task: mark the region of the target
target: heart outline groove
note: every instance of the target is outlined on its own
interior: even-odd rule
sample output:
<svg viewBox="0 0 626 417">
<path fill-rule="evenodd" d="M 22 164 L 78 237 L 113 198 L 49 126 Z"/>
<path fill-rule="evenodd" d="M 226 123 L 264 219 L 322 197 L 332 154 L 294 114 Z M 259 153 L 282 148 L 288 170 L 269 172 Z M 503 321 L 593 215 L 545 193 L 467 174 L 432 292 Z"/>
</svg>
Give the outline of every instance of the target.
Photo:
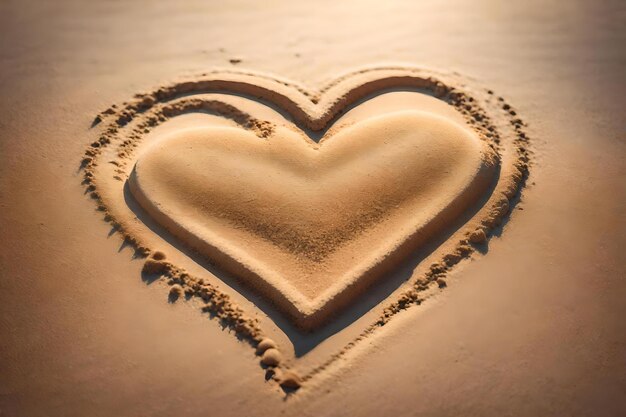
<svg viewBox="0 0 626 417">
<path fill-rule="evenodd" d="M 138 236 L 137 225 L 127 221 L 113 207 L 102 178 L 103 170 L 117 181 L 125 182 L 130 176 L 135 158 L 134 152 L 145 135 L 164 122 L 184 114 L 205 111 L 231 120 L 262 138 L 272 137 L 274 127 L 271 123 L 248 114 L 227 103 L 195 97 L 204 94 L 224 92 L 242 95 L 252 100 L 271 103 L 289 115 L 297 127 L 317 131 L 328 128 L 348 107 L 373 94 L 393 88 L 408 88 L 424 90 L 450 105 L 462 115 L 469 126 L 499 157 L 499 171 L 497 181 L 485 202 L 475 215 L 450 237 L 448 241 L 458 239 L 450 250 L 429 268 L 425 274 L 409 283 L 408 288 L 390 301 L 385 299 L 385 307 L 377 320 L 368 326 L 351 342 L 325 362 L 298 378 L 300 385 L 330 366 L 401 311 L 412 305 L 419 305 L 431 289 L 445 286 L 445 277 L 459 262 L 475 253 L 507 216 L 519 198 L 528 174 L 530 155 L 525 125 L 504 99 L 483 88 L 472 90 L 460 76 L 404 67 L 385 67 L 360 70 L 339 78 L 318 91 L 311 91 L 297 84 L 250 72 L 218 71 L 207 73 L 138 95 L 120 107 L 111 107 L 97 116 L 92 127 L 101 132 L 97 140 L 89 146 L 81 163 L 84 184 L 105 218 L 140 257 L 145 257 L 144 273 L 159 276 L 179 291 L 184 291 L 189 297 L 197 297 L 205 303 L 204 310 L 219 318 L 225 326 L 232 328 L 237 335 L 255 347 L 266 337 L 258 321 L 249 315 L 215 284 L 205 282 L 165 259 L 163 254 L 150 248 Z M 289 365 L 283 362 L 277 368 L 288 372 Z M 112 161 L 100 161 L 113 155 Z M 281 380 L 294 381 L 293 377 Z"/>
</svg>

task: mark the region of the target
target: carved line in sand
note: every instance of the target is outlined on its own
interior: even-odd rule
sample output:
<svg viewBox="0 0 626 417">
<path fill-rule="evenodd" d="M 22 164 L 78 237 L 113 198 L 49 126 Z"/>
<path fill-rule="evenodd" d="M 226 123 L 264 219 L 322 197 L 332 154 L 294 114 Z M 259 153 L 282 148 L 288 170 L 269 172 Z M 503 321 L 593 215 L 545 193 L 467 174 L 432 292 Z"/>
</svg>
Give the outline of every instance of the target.
<svg viewBox="0 0 626 417">
<path fill-rule="evenodd" d="M 233 329 L 238 337 L 250 343 L 261 357 L 261 364 L 269 368 L 270 374 L 284 389 L 296 388 L 330 366 L 390 320 L 396 314 L 412 305 L 419 305 L 433 289 L 446 287 L 445 275 L 463 259 L 468 257 L 484 244 L 518 199 L 528 173 L 530 153 L 527 148 L 528 139 L 522 121 L 503 98 L 494 96 L 493 91 L 481 89 L 470 92 L 460 87 L 464 83 L 459 77 L 410 68 L 390 67 L 360 70 L 341 77 L 315 93 L 292 83 L 253 73 L 218 71 L 203 74 L 198 78 L 181 81 L 148 93 L 138 94 L 120 107 L 114 105 L 97 116 L 92 124 L 103 126 L 99 139 L 89 146 L 81 163 L 84 174 L 84 183 L 104 217 L 136 252 L 137 256 L 146 257 L 143 273 L 159 275 L 170 285 L 170 297 L 175 298 L 183 294 L 203 300 L 203 310 L 220 319 L 222 325 Z M 274 342 L 266 338 L 257 320 L 250 317 L 224 293 L 215 286 L 189 274 L 166 260 L 162 252 L 151 250 L 125 227 L 107 205 L 98 189 L 98 179 L 95 174 L 99 163 L 111 163 L 117 166 L 115 179 L 125 181 L 134 150 L 144 135 L 163 122 L 179 115 L 200 111 L 209 111 L 231 120 L 265 139 L 273 132 L 273 124 L 253 117 L 224 102 L 191 97 L 198 94 L 221 92 L 238 93 L 275 104 L 292 116 L 298 126 L 314 130 L 326 128 L 348 106 L 376 92 L 391 88 L 417 88 L 429 91 L 438 98 L 450 104 L 464 116 L 468 124 L 500 157 L 502 163 L 499 181 L 487 202 L 465 226 L 450 238 L 458 240 L 452 250 L 431 266 L 425 274 L 412 282 L 409 288 L 384 308 L 383 313 L 356 338 L 318 367 L 301 376 L 290 370 Z M 507 118 L 508 126 L 496 126 L 485 108 L 500 112 L 499 117 Z M 111 161 L 100 161 L 103 149 L 116 149 L 116 158 Z"/>
</svg>

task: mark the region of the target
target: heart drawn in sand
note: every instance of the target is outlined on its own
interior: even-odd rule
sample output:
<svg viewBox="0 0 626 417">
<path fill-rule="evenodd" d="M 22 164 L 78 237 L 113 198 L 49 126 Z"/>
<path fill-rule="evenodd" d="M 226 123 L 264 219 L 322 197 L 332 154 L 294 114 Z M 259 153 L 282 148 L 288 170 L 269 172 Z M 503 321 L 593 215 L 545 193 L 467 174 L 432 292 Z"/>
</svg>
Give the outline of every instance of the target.
<svg viewBox="0 0 626 417">
<path fill-rule="evenodd" d="M 403 67 L 362 69 L 338 78 L 318 90 L 262 74 L 217 70 L 162 86 L 101 112 L 94 121 L 100 136 L 88 148 L 81 163 L 83 181 L 98 210 L 139 257 L 146 257 L 142 272 L 148 282 L 158 279 L 168 284 L 174 300 L 180 293 L 200 301 L 199 306 L 252 345 L 283 387 L 296 387 L 327 369 L 400 312 L 422 302 L 447 284 L 448 273 L 483 246 L 516 203 L 528 172 L 530 153 L 525 125 L 505 99 L 461 76 Z M 292 371 L 299 357 L 285 358 L 287 351 L 269 337 L 280 333 L 258 317 L 266 308 L 252 309 L 255 297 L 233 297 L 230 277 L 241 280 L 289 316 L 296 325 L 309 330 L 321 328 L 326 321 L 344 325 L 340 312 L 355 300 L 378 303 L 353 339 L 330 357 L 308 369 Z M 396 290 L 383 301 L 374 287 L 368 300 L 363 292 L 375 282 Z M 190 118 L 202 114 L 202 123 L 188 125 Z M 296 341 L 301 333 L 286 331 L 285 336 Z M 327 330 L 320 329 L 317 341 L 327 337 Z M 327 129 L 319 142 L 312 140 Z M 207 258 L 216 268 L 203 263 Z"/>
<path fill-rule="evenodd" d="M 404 111 L 371 118 L 341 130 L 317 143 L 290 129 L 278 126 L 268 138 L 261 138 L 240 127 L 208 127 L 177 132 L 152 144 L 139 156 L 129 180 L 130 190 L 137 201 L 157 222 L 199 252 L 261 291 L 303 327 L 313 327 L 331 315 L 348 300 L 389 269 L 400 259 L 442 231 L 458 216 L 478 201 L 492 184 L 496 172 L 493 152 L 469 129 L 439 116 L 419 111 Z"/>
</svg>

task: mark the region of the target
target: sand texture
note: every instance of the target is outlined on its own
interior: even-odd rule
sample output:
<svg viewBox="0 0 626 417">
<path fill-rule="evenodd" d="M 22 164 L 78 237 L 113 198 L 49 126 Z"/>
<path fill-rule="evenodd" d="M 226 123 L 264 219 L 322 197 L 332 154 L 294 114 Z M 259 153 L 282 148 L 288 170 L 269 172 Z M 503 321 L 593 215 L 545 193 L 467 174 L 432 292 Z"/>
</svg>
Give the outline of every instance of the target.
<svg viewBox="0 0 626 417">
<path fill-rule="evenodd" d="M 202 311 L 209 312 L 263 355 L 259 364 L 271 367 L 266 376 L 288 389 L 316 380 L 398 314 L 447 286 L 445 278 L 460 262 L 481 248 L 518 200 L 528 174 L 530 155 L 524 124 L 505 100 L 487 89 L 464 92 L 465 80 L 411 67 L 375 67 L 346 74 L 317 91 L 266 75 L 237 71 L 213 71 L 140 93 L 120 107 L 115 104 L 94 118 L 92 129 L 101 131 L 99 139 L 88 146 L 81 164 L 82 183 L 104 218 L 140 258 L 149 256 L 142 269 L 144 281 L 162 280 L 171 286 L 168 301 L 176 302 L 184 291 L 186 299 L 199 298 Z M 274 349 L 282 359 L 269 364 L 258 346 L 285 315 L 299 330 L 312 331 L 355 315 L 364 317 L 363 293 L 385 306 L 377 318 L 354 328 L 360 333 L 347 337 L 341 348 L 331 355 L 304 359 L 298 351 L 284 358 L 277 345 Z M 239 282 L 257 291 L 255 296 L 242 286 L 237 290 L 246 297 L 259 296 L 255 304 L 274 320 L 269 327 L 231 298 L 237 292 L 221 290 L 222 284 Z M 189 272 L 190 260 L 202 263 L 214 276 L 207 280 Z M 166 242 L 185 254 L 171 261 L 160 249 Z M 406 267 L 415 268 L 410 279 L 402 276 Z M 296 377 L 282 380 L 283 370 Z M 226 98 L 236 92 L 238 100 Z M 323 340 L 323 332 L 312 335 Z"/>
<path fill-rule="evenodd" d="M 626 415 L 626 330 L 625 323 L 626 167 L 624 141 L 625 8 L 619 1 L 514 3 L 437 1 L 416 2 L 162 2 L 6 2 L 0 5 L 0 236 L 0 416 L 382 416 L 543 416 Z"/>
<path fill-rule="evenodd" d="M 494 178 L 495 164 L 478 138 L 458 126 L 426 113 L 409 112 L 369 119 L 341 131 L 319 145 L 307 142 L 287 129 L 278 129 L 264 141 L 242 129 L 223 128 L 182 131 L 155 144 L 138 159 L 129 182 L 130 191 L 147 212 L 178 236 L 212 259 L 230 258 L 223 267 L 237 271 L 244 268 L 251 284 L 267 289 L 270 298 L 304 325 L 314 316 L 318 316 L 343 292 L 351 291 L 398 250 L 410 251 L 446 226 L 487 191 Z M 404 248 L 406 240 L 411 240 L 411 247 Z"/>
</svg>

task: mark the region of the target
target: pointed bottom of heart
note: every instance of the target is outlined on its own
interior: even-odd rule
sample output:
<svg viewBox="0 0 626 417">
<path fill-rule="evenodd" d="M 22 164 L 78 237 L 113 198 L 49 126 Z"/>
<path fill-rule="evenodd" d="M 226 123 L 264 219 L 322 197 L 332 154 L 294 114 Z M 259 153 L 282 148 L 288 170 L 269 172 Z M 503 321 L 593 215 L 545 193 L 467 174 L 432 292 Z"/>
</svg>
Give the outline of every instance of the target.
<svg viewBox="0 0 626 417">
<path fill-rule="evenodd" d="M 244 129 L 232 127 L 211 127 L 181 131 L 157 141 L 139 156 L 129 181 L 132 195 L 153 219 L 187 245 L 262 293 L 303 328 L 317 327 L 406 257 L 446 230 L 449 225 L 483 198 L 497 178 L 497 161 L 494 153 L 472 130 L 442 117 L 423 112 L 405 111 L 368 119 L 346 128 L 318 143 L 312 142 L 299 132 L 278 126 L 268 138 L 261 138 Z"/>
</svg>

